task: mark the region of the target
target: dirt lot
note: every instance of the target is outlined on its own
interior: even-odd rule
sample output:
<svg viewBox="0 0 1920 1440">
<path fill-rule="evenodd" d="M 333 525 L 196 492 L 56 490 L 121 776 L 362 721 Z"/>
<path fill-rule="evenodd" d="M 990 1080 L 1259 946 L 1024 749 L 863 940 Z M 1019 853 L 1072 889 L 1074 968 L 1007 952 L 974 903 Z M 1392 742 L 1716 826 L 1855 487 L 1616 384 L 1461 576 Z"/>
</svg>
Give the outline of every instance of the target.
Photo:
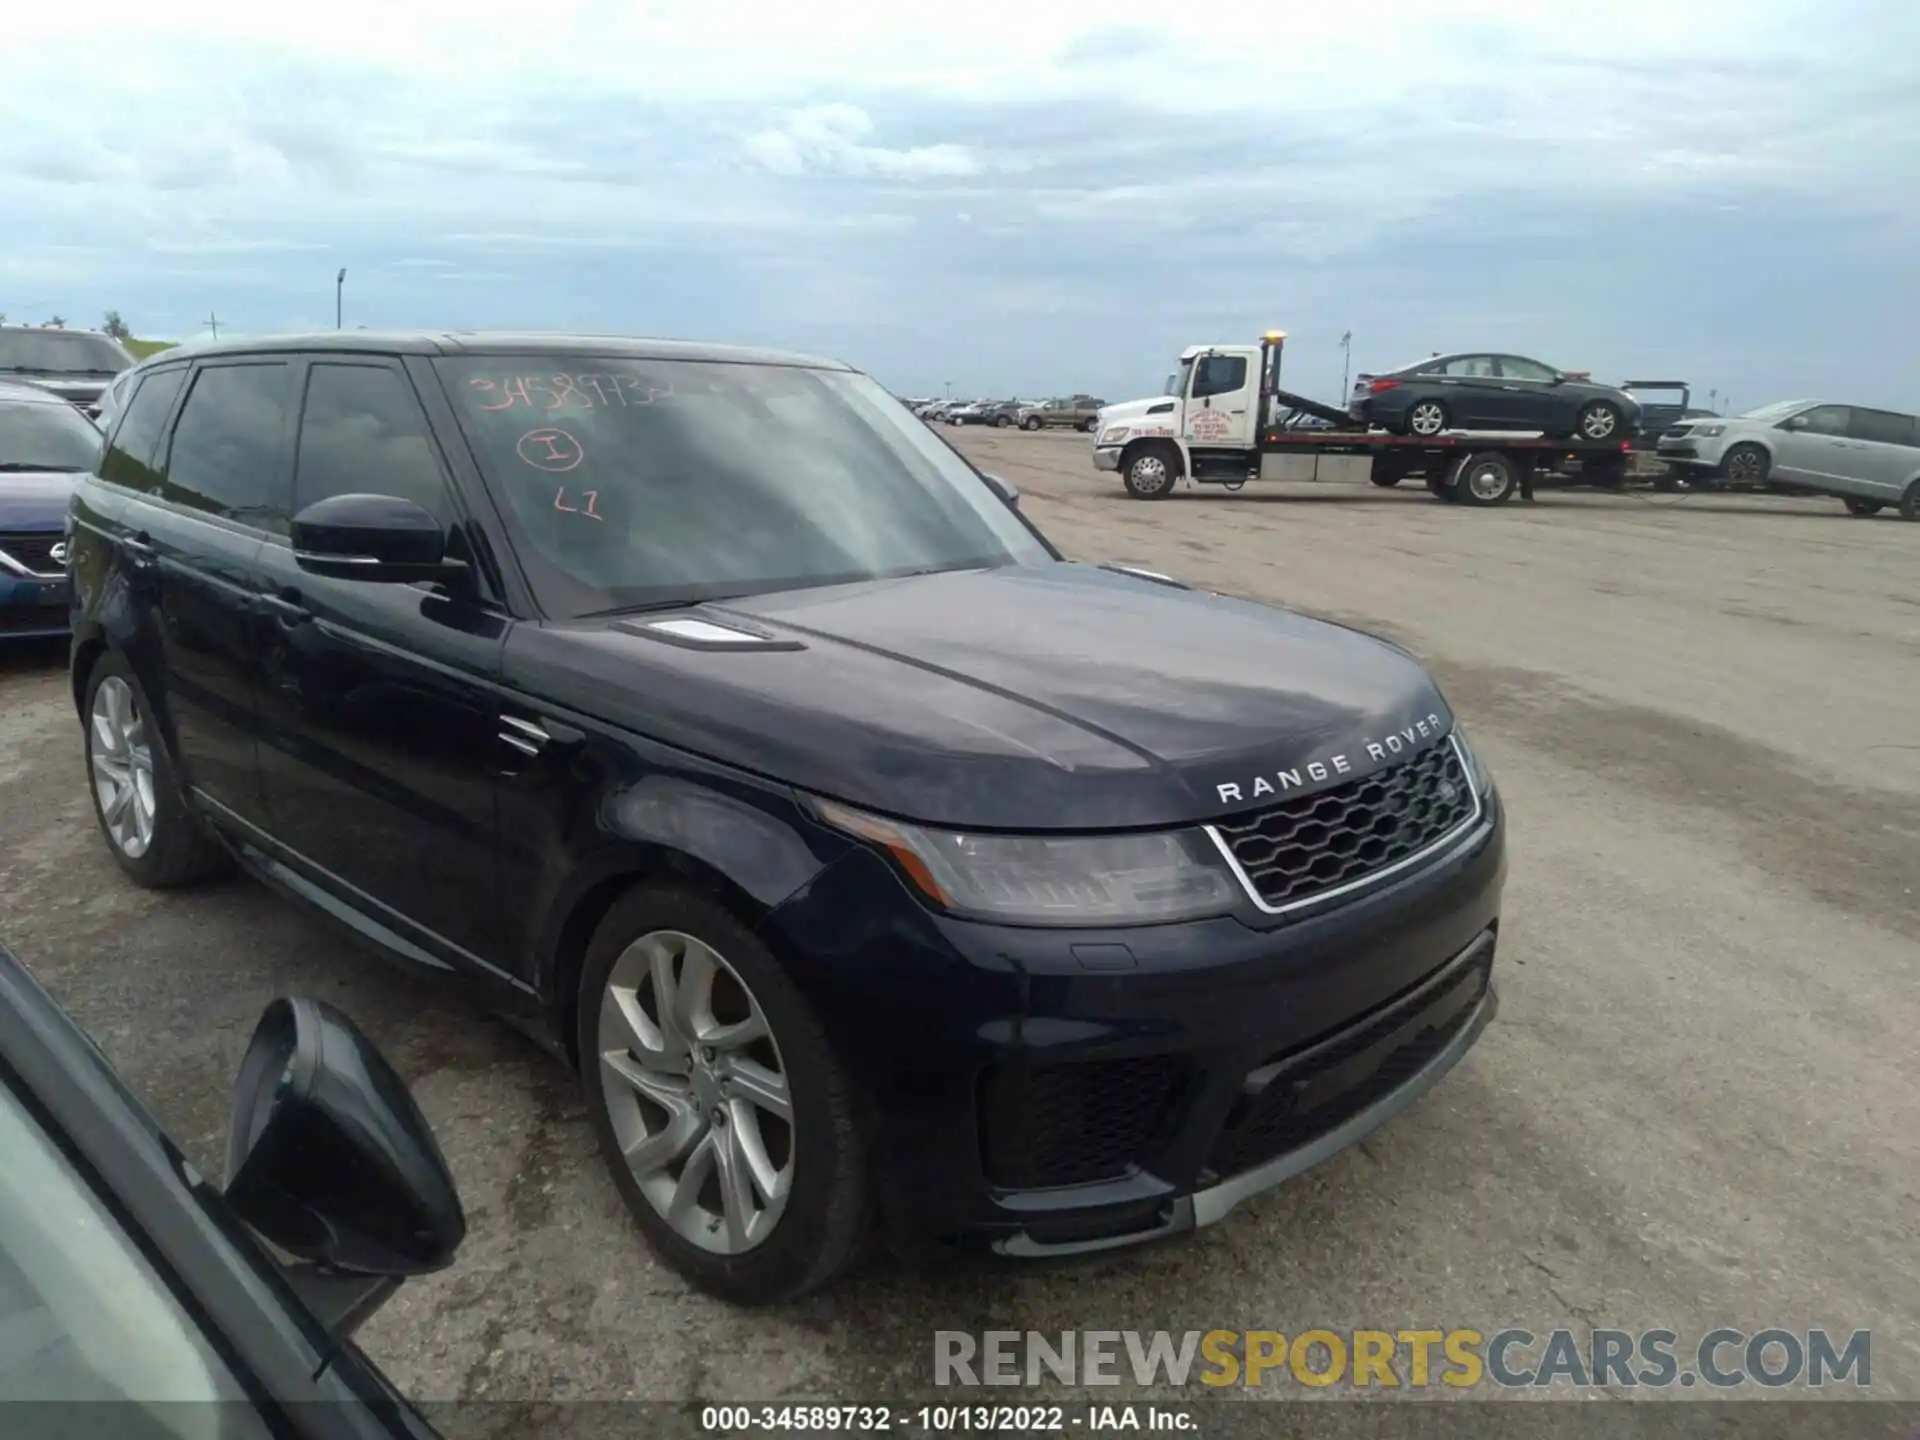
<svg viewBox="0 0 1920 1440">
<path fill-rule="evenodd" d="M 1665 1326 L 1693 1339 L 1712 1326 L 1871 1328 L 1875 1393 L 1920 1398 L 1920 691 L 1920 526 L 1848 519 L 1833 501 L 1556 495 L 1488 512 L 1440 505 L 1419 489 L 1253 490 L 1137 504 L 1089 467 L 1085 437 L 970 434 L 958 442 L 1024 490 L 1026 511 L 1075 558 L 1125 561 L 1383 631 L 1430 659 L 1503 786 L 1513 821 L 1501 1017 L 1469 1060 L 1430 1097 L 1363 1145 L 1191 1242 L 1090 1268 L 910 1274 L 879 1260 L 843 1290 L 785 1312 L 741 1315 L 693 1295 L 647 1256 L 602 1175 L 569 1078 L 503 1026 L 357 952 L 246 881 L 161 898 L 123 883 L 92 828 L 59 651 L 17 655 L 0 667 L 0 930 L 79 1016 L 200 1162 L 218 1173 L 228 1084 L 259 1006 L 278 991 L 315 992 L 343 1004 L 390 1050 L 438 1127 L 471 1207 L 471 1242 L 454 1272 L 413 1284 L 364 1332 L 365 1347 L 417 1396 L 878 1399 L 927 1389 L 934 1328 L 1243 1328 Z"/>
</svg>

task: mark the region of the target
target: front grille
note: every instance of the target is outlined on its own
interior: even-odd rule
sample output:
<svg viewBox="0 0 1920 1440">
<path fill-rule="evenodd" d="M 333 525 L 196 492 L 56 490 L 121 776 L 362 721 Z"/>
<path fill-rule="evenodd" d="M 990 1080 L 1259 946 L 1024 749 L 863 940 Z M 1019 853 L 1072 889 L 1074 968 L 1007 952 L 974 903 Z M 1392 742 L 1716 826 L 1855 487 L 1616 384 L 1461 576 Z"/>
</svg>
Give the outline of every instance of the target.
<svg viewBox="0 0 1920 1440">
<path fill-rule="evenodd" d="M 1272 1058 L 1251 1073 L 1208 1157 L 1208 1168 L 1220 1176 L 1233 1175 L 1307 1145 L 1408 1082 L 1469 1024 L 1488 986 L 1493 952 L 1490 945 L 1463 970 L 1409 1003 L 1390 1003 L 1383 1011 L 1335 1038 Z"/>
<path fill-rule="evenodd" d="M 1450 738 L 1397 766 L 1313 795 L 1297 798 L 1239 820 L 1215 822 L 1215 827 L 1262 902 L 1270 908 L 1311 901 L 1316 896 L 1381 871 L 1422 851 L 1475 817 L 1477 798 Z"/>
<path fill-rule="evenodd" d="M 1037 1188 L 1085 1183 L 1124 1175 L 1168 1123 L 1187 1076 L 1185 1064 L 1176 1057 L 1156 1056 L 1035 1066 L 1009 1065 L 990 1070 L 982 1079 L 979 1098 L 984 1163 L 990 1181 L 1004 1188 Z"/>
<path fill-rule="evenodd" d="M 53 560 L 51 550 L 65 538 L 61 531 L 41 531 L 37 532 L 0 532 L 0 551 L 29 571 L 44 575 L 53 575 L 64 572 L 64 565 Z"/>
</svg>

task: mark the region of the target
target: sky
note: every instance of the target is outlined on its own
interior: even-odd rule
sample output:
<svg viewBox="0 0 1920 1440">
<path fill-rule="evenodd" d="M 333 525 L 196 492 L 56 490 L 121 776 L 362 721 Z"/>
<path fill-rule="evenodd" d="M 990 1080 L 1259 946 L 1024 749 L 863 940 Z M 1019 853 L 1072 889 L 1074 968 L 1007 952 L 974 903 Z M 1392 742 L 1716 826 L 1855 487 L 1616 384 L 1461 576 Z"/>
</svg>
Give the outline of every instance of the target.
<svg viewBox="0 0 1920 1440">
<path fill-rule="evenodd" d="M 76 16 L 55 5 L 14 6 L 0 32 L 0 316 L 95 325 L 111 307 L 142 336 L 178 339 L 333 327 L 337 284 L 345 326 L 575 329 L 778 346 L 845 359 L 904 395 L 1029 396 L 1088 390 L 1111 400 L 1156 392 L 1183 346 L 1289 331 L 1284 385 L 1333 400 L 1347 371 L 1385 370 L 1437 350 L 1511 350 L 1609 381 L 1680 378 L 1738 408 L 1807 395 L 1920 411 L 1920 5 L 1904 0 L 1591 0 L 1575 7 L 1502 0 L 1366 0 L 1334 5 L 979 0 L 965 7 L 817 0 L 805 7 L 709 0 L 332 0 L 324 6 L 93 0 Z"/>
</svg>

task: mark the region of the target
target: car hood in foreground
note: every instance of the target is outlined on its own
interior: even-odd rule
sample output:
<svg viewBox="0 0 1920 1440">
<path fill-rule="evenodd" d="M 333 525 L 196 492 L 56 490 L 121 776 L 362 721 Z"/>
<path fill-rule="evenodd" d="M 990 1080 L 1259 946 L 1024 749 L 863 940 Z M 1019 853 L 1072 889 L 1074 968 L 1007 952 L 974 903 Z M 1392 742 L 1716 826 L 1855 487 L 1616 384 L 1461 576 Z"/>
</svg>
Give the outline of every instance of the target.
<svg viewBox="0 0 1920 1440">
<path fill-rule="evenodd" d="M 1164 826 L 1211 818 L 1333 785 L 1388 764 L 1450 729 L 1451 715 L 1421 664 L 1383 640 L 1254 602 L 1224 598 L 1098 568 L 1067 564 L 949 573 L 798 591 L 616 620 L 515 627 L 505 657 L 510 686 L 686 750 L 866 808 L 953 828 L 987 830 L 1095 829 Z M 659 638 L 650 626 L 693 618 L 763 636 L 759 645 L 697 650 Z"/>
<path fill-rule="evenodd" d="M 84 475 L 72 472 L 0 472 L 0 530 L 62 529 L 70 497 Z"/>
</svg>

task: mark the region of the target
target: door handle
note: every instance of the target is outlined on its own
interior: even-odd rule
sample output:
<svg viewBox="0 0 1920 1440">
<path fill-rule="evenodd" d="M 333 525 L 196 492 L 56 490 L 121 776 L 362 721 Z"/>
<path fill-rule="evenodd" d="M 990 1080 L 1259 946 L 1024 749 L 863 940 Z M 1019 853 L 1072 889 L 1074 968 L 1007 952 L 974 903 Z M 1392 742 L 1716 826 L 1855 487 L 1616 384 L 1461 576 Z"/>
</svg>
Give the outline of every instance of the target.
<svg viewBox="0 0 1920 1440">
<path fill-rule="evenodd" d="M 291 629 L 310 620 L 313 614 L 304 604 L 301 592 L 294 586 L 283 586 L 278 591 L 265 594 L 261 597 L 266 608 L 273 612 L 282 628 Z"/>
<path fill-rule="evenodd" d="M 151 567 L 156 555 L 150 536 L 147 532 L 141 531 L 122 538 L 121 547 L 135 569 L 146 569 Z"/>
</svg>

